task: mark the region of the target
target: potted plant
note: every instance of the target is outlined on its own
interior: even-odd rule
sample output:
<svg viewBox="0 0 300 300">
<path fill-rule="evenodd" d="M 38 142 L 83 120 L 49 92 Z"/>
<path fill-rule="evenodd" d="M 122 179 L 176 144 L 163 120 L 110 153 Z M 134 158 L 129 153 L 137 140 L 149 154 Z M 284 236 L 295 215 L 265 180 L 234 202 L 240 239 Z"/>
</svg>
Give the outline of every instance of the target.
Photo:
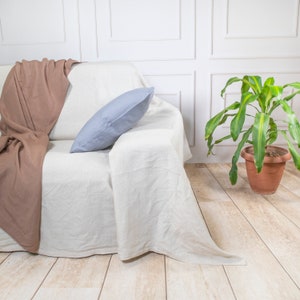
<svg viewBox="0 0 300 300">
<path fill-rule="evenodd" d="M 240 154 L 246 159 L 247 174 L 251 188 L 256 192 L 262 194 L 269 194 L 275 192 L 279 183 L 274 187 L 266 188 L 267 182 L 263 177 L 267 173 L 271 172 L 271 182 L 277 181 L 274 178 L 276 174 L 282 173 L 285 163 L 285 159 L 293 158 L 296 168 L 300 170 L 300 155 L 295 148 L 294 143 L 300 148 L 300 124 L 294 111 L 291 106 L 291 100 L 295 95 L 300 94 L 300 82 L 289 83 L 281 86 L 275 85 L 275 81 L 273 77 L 268 78 L 263 82 L 261 76 L 254 76 L 246 75 L 241 78 L 235 77 L 230 78 L 221 92 L 222 98 L 228 86 L 239 82 L 241 86 L 241 93 L 239 99 L 226 107 L 214 116 L 206 123 L 205 134 L 205 138 L 208 148 L 208 155 L 213 154 L 213 150 L 214 146 L 226 140 L 231 139 L 237 143 L 237 147 L 232 158 L 232 164 L 229 176 L 232 186 L 237 182 L 238 174 L 238 167 L 237 165 Z M 213 135 L 218 126 L 222 125 L 230 119 L 230 130 L 229 134 L 214 141 Z M 278 128 L 278 121 L 274 117 L 274 110 L 282 109 L 286 116 L 287 130 Z M 271 145 L 276 141 L 279 134 L 282 135 L 287 143 L 288 150 Z M 263 185 L 262 190 L 254 186 L 254 183 L 250 177 L 253 172 L 257 182 Z M 281 167 L 281 171 L 269 171 L 276 161 Z M 293 88 L 292 92 L 288 96 L 283 96 L 284 92 L 287 88 Z M 250 125 L 245 124 L 246 115 L 251 121 Z M 248 147 L 243 147 L 248 144 Z"/>
</svg>

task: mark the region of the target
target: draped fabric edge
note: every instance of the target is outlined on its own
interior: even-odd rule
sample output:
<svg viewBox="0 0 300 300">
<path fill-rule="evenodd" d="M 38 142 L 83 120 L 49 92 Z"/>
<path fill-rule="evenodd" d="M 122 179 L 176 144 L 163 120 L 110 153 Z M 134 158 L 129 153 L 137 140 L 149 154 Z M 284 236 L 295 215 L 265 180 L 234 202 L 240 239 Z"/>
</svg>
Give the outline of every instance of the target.
<svg viewBox="0 0 300 300">
<path fill-rule="evenodd" d="M 0 227 L 19 243 L 26 250 L 34 253 L 38 252 L 40 236 L 42 176 L 43 159 L 47 150 L 49 139 L 48 135 L 55 124 L 61 111 L 69 85 L 67 76 L 75 62 L 71 59 L 59 61 L 44 59 L 40 61 L 27 61 L 17 62 L 8 75 L 3 88 L 0 100 L 0 129 L 1 133 L 0 140 Z"/>
</svg>

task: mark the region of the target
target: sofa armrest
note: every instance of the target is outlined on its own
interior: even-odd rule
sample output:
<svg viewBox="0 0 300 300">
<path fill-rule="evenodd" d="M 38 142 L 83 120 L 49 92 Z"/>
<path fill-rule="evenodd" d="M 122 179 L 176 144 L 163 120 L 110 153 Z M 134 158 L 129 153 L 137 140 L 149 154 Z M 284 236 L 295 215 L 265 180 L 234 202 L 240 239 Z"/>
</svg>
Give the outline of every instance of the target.
<svg viewBox="0 0 300 300">
<path fill-rule="evenodd" d="M 182 261 L 198 263 L 208 263 L 219 259 L 224 261 L 237 259 L 218 248 L 211 239 L 204 222 L 183 166 L 183 161 L 191 156 L 189 151 L 184 133 L 182 117 L 178 110 L 166 103 L 155 100 L 146 114 L 136 127 L 121 136 L 115 144 L 109 154 L 109 159 L 113 194 L 119 258 L 123 260 L 127 260 L 151 251 L 164 254 Z M 208 249 L 212 250 L 208 256 Z"/>
<path fill-rule="evenodd" d="M 134 128 L 124 134 L 117 140 L 109 154 L 112 184 L 113 189 L 119 252 L 120 258 L 125 260 L 155 249 L 159 252 L 160 244 L 164 237 L 158 238 L 156 232 L 159 232 L 165 221 L 162 215 L 174 198 L 178 198 L 177 193 L 185 194 L 188 185 L 183 165 L 184 160 L 190 158 L 190 153 L 183 129 L 183 121 L 180 113 L 175 107 L 154 97 L 147 113 Z M 153 226 L 152 221 L 158 226 Z"/>
<path fill-rule="evenodd" d="M 185 134 L 182 116 L 178 109 L 172 105 L 154 96 L 151 104 L 147 112 L 134 128 L 122 135 L 116 142 L 112 149 L 112 155 L 118 150 L 123 147 L 126 152 L 133 151 L 137 151 L 141 150 L 143 151 L 151 149 L 151 147 L 156 148 L 162 147 L 164 145 L 170 147 L 171 150 L 176 152 L 179 160 L 183 162 L 191 158 L 191 154 L 187 139 Z"/>
</svg>

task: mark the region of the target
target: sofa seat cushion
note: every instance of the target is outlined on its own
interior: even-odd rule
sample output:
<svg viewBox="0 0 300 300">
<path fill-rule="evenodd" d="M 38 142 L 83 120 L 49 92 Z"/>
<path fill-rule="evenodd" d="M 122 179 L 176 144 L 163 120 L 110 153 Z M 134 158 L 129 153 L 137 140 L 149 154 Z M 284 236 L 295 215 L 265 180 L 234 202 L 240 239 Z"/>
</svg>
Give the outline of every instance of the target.
<svg viewBox="0 0 300 300">
<path fill-rule="evenodd" d="M 40 253 L 54 256 L 59 255 L 64 255 L 73 257 L 84 256 L 96 253 L 102 254 L 116 252 L 115 220 L 114 216 L 113 199 L 108 158 L 108 151 L 90 152 L 70 154 L 69 151 L 73 141 L 71 140 L 63 141 L 51 141 L 49 144 L 49 150 L 46 155 L 43 167 L 42 216 Z"/>
</svg>

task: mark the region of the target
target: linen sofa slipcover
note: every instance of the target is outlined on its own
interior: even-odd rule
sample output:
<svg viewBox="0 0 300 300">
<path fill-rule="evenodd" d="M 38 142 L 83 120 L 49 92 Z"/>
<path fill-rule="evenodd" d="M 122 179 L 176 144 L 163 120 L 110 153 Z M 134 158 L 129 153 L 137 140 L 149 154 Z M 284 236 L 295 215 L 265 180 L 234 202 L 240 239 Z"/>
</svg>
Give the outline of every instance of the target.
<svg viewBox="0 0 300 300">
<path fill-rule="evenodd" d="M 132 64 L 123 62 L 97 62 L 74 65 L 68 77 L 70 85 L 63 109 L 57 122 L 50 134 L 49 148 L 44 160 L 43 168 L 40 254 L 59 257 L 81 257 L 98 254 L 118 253 L 121 260 L 131 259 L 150 251 L 165 254 L 181 261 L 210 264 L 241 264 L 241 258 L 221 250 L 210 237 L 183 167 L 183 162 L 191 157 L 184 131 L 182 117 L 177 108 L 154 96 L 146 113 L 136 126 L 122 135 L 111 148 L 99 151 L 76 153 L 70 153 L 71 146 L 81 128 L 99 109 L 121 94 L 130 90 L 148 86 Z M 18 251 L 23 250 L 10 236 L 0 229 L 0 251 Z M 0 66 L 0 90 L 9 71 L 12 66 Z"/>
</svg>

